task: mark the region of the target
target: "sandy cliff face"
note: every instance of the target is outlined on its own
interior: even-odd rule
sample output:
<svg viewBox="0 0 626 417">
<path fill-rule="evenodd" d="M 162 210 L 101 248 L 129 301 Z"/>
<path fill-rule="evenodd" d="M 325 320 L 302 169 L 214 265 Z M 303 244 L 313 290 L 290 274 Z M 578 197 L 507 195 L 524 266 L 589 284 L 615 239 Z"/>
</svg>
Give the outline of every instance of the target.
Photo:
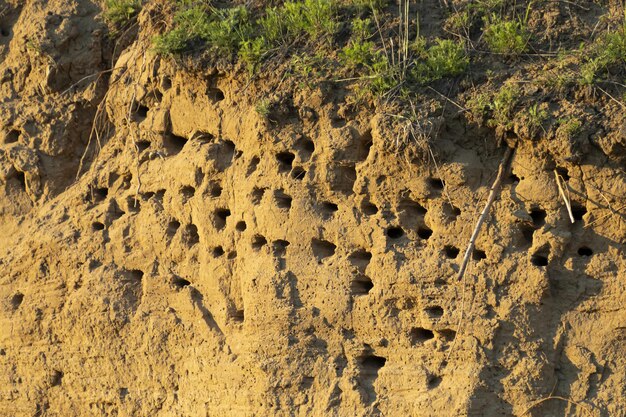
<svg viewBox="0 0 626 417">
<path fill-rule="evenodd" d="M 432 145 L 437 164 L 426 154 L 409 157 L 392 146 L 399 132 L 391 116 L 366 110 L 346 112 L 334 91 L 295 91 L 290 102 L 264 118 L 254 108 L 262 87 L 221 68 L 190 69 L 148 51 L 150 13 L 140 15 L 137 39 L 118 48 L 107 40 L 98 5 L 88 1 L 3 2 L 1 50 L 0 239 L 0 414 L 10 416 L 129 415 L 146 416 L 357 416 L 624 415 L 626 311 L 623 200 L 626 178 L 610 131 L 586 140 L 582 160 L 568 158 L 568 143 L 519 140 L 509 173 L 482 232 L 464 281 L 454 278 L 503 154 L 489 131 L 474 129 L 454 113 L 432 121 L 438 134 Z M 570 191 L 575 222 L 571 222 L 555 181 L 556 168 Z M 115 71 L 86 78 L 112 65 Z M 552 399 L 527 409 L 550 395 L 569 399 Z"/>
</svg>

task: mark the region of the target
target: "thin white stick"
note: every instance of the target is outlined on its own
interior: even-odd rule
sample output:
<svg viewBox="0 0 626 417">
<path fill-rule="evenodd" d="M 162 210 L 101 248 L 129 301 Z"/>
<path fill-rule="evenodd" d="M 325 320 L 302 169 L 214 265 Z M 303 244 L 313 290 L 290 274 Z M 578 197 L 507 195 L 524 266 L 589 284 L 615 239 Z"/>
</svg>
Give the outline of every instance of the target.
<svg viewBox="0 0 626 417">
<path fill-rule="evenodd" d="M 488 215 L 491 206 L 495 200 L 500 188 L 506 170 L 514 151 L 514 148 L 507 148 L 504 156 L 500 164 L 497 176 L 490 190 L 487 202 L 481 214 L 474 230 L 472 234 L 457 277 L 457 281 L 460 281 L 463 277 L 476 241 L 481 229 L 482 225 L 485 221 Z"/>
<path fill-rule="evenodd" d="M 575 221 L 572 210 L 571 205 L 571 204 L 568 197 L 567 197 L 561 184 L 560 176 L 556 170 L 554 170 L 556 181 L 560 194 L 564 201 L 567 208 L 571 223 L 575 223 Z"/>
</svg>

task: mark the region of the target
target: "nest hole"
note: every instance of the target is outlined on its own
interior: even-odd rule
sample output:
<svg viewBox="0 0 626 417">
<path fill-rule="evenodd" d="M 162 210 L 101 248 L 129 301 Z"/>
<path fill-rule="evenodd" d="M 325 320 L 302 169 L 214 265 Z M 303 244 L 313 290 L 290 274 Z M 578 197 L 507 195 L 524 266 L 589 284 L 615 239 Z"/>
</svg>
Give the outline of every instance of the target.
<svg viewBox="0 0 626 417">
<path fill-rule="evenodd" d="M 447 258 L 451 259 L 455 259 L 458 255 L 460 251 L 458 248 L 450 245 L 446 245 L 444 248 L 444 253 Z"/>
<path fill-rule="evenodd" d="M 364 275 L 357 275 L 351 282 L 350 287 L 351 293 L 355 296 L 361 296 L 366 295 L 372 290 L 374 285 L 371 279 Z"/>
<path fill-rule="evenodd" d="M 264 246 L 267 244 L 267 240 L 264 236 L 260 235 L 255 235 L 252 241 L 252 245 L 251 245 L 253 249 L 258 251 L 259 250 Z"/>
<path fill-rule="evenodd" d="M 434 334 L 432 330 L 421 327 L 412 328 L 409 334 L 409 338 L 412 345 L 422 344 L 434 338 Z"/>
<path fill-rule="evenodd" d="M 391 239 L 398 239 L 404 236 L 404 230 L 400 227 L 392 227 L 386 230 L 388 231 L 386 232 L 387 236 Z"/>
</svg>

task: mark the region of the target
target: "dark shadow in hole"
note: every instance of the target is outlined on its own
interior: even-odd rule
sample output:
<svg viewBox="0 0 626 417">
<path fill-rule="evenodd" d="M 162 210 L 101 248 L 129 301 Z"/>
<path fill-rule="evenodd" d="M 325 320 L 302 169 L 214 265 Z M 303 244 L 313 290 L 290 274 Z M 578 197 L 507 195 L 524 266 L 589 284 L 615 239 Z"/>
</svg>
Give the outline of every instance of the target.
<svg viewBox="0 0 626 417">
<path fill-rule="evenodd" d="M 590 248 L 586 246 L 583 246 L 579 248 L 577 252 L 579 256 L 584 257 L 589 257 L 593 255 L 593 250 Z"/>
<path fill-rule="evenodd" d="M 227 256 L 227 259 L 232 260 L 237 258 L 237 251 L 230 251 Z"/>
<path fill-rule="evenodd" d="M 367 159 L 370 153 L 373 142 L 371 131 L 372 130 L 368 130 L 360 137 L 357 150 L 357 158 L 359 161 L 363 161 Z"/>
<path fill-rule="evenodd" d="M 292 169 L 291 176 L 292 178 L 300 181 L 304 179 L 306 175 L 306 171 L 301 167 L 295 167 Z"/>
<path fill-rule="evenodd" d="M 237 231 L 242 232 L 246 230 L 247 226 L 245 221 L 238 221 L 235 227 Z"/>
<path fill-rule="evenodd" d="M 108 188 L 97 188 L 92 190 L 92 201 L 95 203 L 101 202 L 105 200 L 107 198 L 108 194 Z"/>
<path fill-rule="evenodd" d="M 219 230 L 222 230 L 226 225 L 227 219 L 231 214 L 230 210 L 226 208 L 219 208 L 221 209 L 217 209 L 214 213 L 214 223 L 215 227 Z"/>
<path fill-rule="evenodd" d="M 216 182 L 212 182 L 209 187 L 209 193 L 211 197 L 216 198 L 221 196 L 223 190 L 220 184 Z"/>
<path fill-rule="evenodd" d="M 166 233 L 170 238 L 174 236 L 181 225 L 179 221 L 175 220 L 171 220 L 168 224 L 166 231 Z"/>
<path fill-rule="evenodd" d="M 267 244 L 267 240 L 264 236 L 260 235 L 256 235 L 253 239 L 251 245 L 254 250 L 259 250 L 264 246 Z"/>
<path fill-rule="evenodd" d="M 146 106 L 142 104 L 138 103 L 137 102 L 134 110 L 135 120 L 139 122 L 145 119 L 146 119 L 149 108 Z"/>
<path fill-rule="evenodd" d="M 4 138 L 4 144 L 9 144 L 18 142 L 21 133 L 18 129 L 13 129 L 6 133 L 6 134 Z"/>
<path fill-rule="evenodd" d="M 243 323 L 245 318 L 244 310 L 242 309 L 238 309 L 240 310 L 236 310 L 232 313 L 231 317 L 235 322 L 239 323 Z"/>
<path fill-rule="evenodd" d="M 439 376 L 435 375 L 429 375 L 427 381 L 427 386 L 429 390 L 437 388 L 441 383 L 443 379 Z"/>
<path fill-rule="evenodd" d="M 141 153 L 150 147 L 151 143 L 152 142 L 143 140 L 141 141 L 137 141 L 136 144 L 138 153 Z"/>
<path fill-rule="evenodd" d="M 517 174 L 511 173 L 508 178 L 508 183 L 513 184 L 517 184 L 520 182 L 520 178 L 516 175 Z"/>
<path fill-rule="evenodd" d="M 192 283 L 191 282 L 177 275 L 173 275 L 171 278 L 171 284 L 178 289 L 181 289 L 190 285 Z"/>
<path fill-rule="evenodd" d="M 450 259 L 455 259 L 458 255 L 460 251 L 459 249 L 455 247 L 450 245 L 446 245 L 445 247 L 444 245 L 444 252 L 446 257 Z"/>
<path fill-rule="evenodd" d="M 324 240 L 316 239 L 312 239 L 311 243 L 311 247 L 314 255 L 315 255 L 319 262 L 323 261 L 325 259 L 334 255 L 336 249 L 336 245 L 328 241 Z"/>
<path fill-rule="evenodd" d="M 572 204 L 572 213 L 575 220 L 579 220 L 581 221 L 583 220 L 583 216 L 587 213 L 587 208 L 579 204 Z"/>
<path fill-rule="evenodd" d="M 431 318 L 440 318 L 443 316 L 444 312 L 443 308 L 439 306 L 430 306 L 432 307 L 427 307 L 425 310 L 426 314 Z"/>
<path fill-rule="evenodd" d="M 225 252 L 222 246 L 216 246 L 212 251 L 212 255 L 215 259 L 216 258 L 223 256 Z"/>
<path fill-rule="evenodd" d="M 386 358 L 370 354 L 365 354 L 358 358 L 357 361 L 359 372 L 359 377 L 363 391 L 364 397 L 363 399 L 366 404 L 371 404 L 376 401 L 377 395 L 374 386 L 374 384 L 378 376 L 380 369 L 384 367 L 386 363 Z"/>
<path fill-rule="evenodd" d="M 392 227 L 388 229 L 386 233 L 389 238 L 394 239 L 398 239 L 404 236 L 404 230 L 400 227 Z"/>
<path fill-rule="evenodd" d="M 413 346 L 426 342 L 433 339 L 434 335 L 433 331 L 425 328 L 419 327 L 415 327 L 410 330 L 409 335 L 409 340 Z"/>
<path fill-rule="evenodd" d="M 184 197 L 184 201 L 185 201 L 195 196 L 195 187 L 191 186 L 183 186 L 180 191 L 183 197 Z"/>
<path fill-rule="evenodd" d="M 279 257 L 285 256 L 287 247 L 290 245 L 290 242 L 280 239 L 273 242 L 272 245 L 274 256 Z"/>
<path fill-rule="evenodd" d="M 372 281 L 367 275 L 359 274 L 353 278 L 350 284 L 350 288 L 352 295 L 357 296 L 367 295 L 372 289 L 374 285 Z"/>
<path fill-rule="evenodd" d="M 183 242 L 184 242 L 190 247 L 195 245 L 199 243 L 199 238 L 198 229 L 196 225 L 192 224 L 185 225 L 185 229 L 183 233 Z"/>
<path fill-rule="evenodd" d="M 188 141 L 186 137 L 177 136 L 171 133 L 169 133 L 164 136 L 164 145 L 168 154 L 169 155 L 173 155 L 179 153 L 184 147 Z"/>
<path fill-rule="evenodd" d="M 363 201 L 361 204 L 361 211 L 366 215 L 370 216 L 374 215 L 378 213 L 378 207 L 372 203 L 367 201 Z"/>
<path fill-rule="evenodd" d="M 337 211 L 338 211 L 338 205 L 334 203 L 328 201 L 321 203 L 321 208 L 323 216 L 326 218 L 330 217 L 332 215 Z"/>
<path fill-rule="evenodd" d="M 224 93 L 221 89 L 214 87 L 207 89 L 207 96 L 211 101 L 215 102 L 219 102 L 225 99 Z"/>
<path fill-rule="evenodd" d="M 293 153 L 285 151 L 286 152 L 281 152 L 276 155 L 276 160 L 278 161 L 279 167 L 279 172 L 287 172 L 291 170 L 293 162 L 295 158 L 295 156 Z"/>
<path fill-rule="evenodd" d="M 144 273 L 143 271 L 135 269 L 130 271 L 129 270 L 131 279 L 137 282 L 141 281 L 143 279 Z"/>
<path fill-rule="evenodd" d="M 568 169 L 564 167 L 557 167 L 556 170 L 557 174 L 565 181 L 568 181 L 570 178 Z"/>
<path fill-rule="evenodd" d="M 544 255 L 536 253 L 531 256 L 531 263 L 536 266 L 543 267 L 547 266 L 548 264 L 548 257 Z"/>
<path fill-rule="evenodd" d="M 480 261 L 481 260 L 486 259 L 486 255 L 485 251 L 478 249 L 475 248 L 472 253 L 472 259 L 476 261 Z"/>
<path fill-rule="evenodd" d="M 93 222 L 92 225 L 92 230 L 96 231 L 100 231 L 104 229 L 105 227 L 105 225 L 103 223 L 99 222 Z"/>
<path fill-rule="evenodd" d="M 436 192 L 440 192 L 444 189 L 445 183 L 444 181 L 438 178 L 429 178 L 428 180 L 428 184 L 432 190 Z"/>
<path fill-rule="evenodd" d="M 537 228 L 539 228 L 545 225 L 545 219 L 547 215 L 546 211 L 542 209 L 538 208 L 532 208 L 529 214 L 532 219 L 533 225 Z"/>
<path fill-rule="evenodd" d="M 17 292 L 11 298 L 10 303 L 13 311 L 17 310 L 20 306 L 22 303 L 24 298 L 24 294 Z"/>
<path fill-rule="evenodd" d="M 62 371 L 55 370 L 51 378 L 51 385 L 52 387 L 59 386 L 62 384 L 62 381 L 64 374 Z"/>
<path fill-rule="evenodd" d="M 127 210 L 132 213 L 137 213 L 139 212 L 141 208 L 141 204 L 139 200 L 134 195 L 126 197 L 126 202 Z"/>
<path fill-rule="evenodd" d="M 247 169 L 246 176 L 247 177 L 248 177 L 253 174 L 256 170 L 260 162 L 260 158 L 258 156 L 254 156 L 250 161 Z"/>
<path fill-rule="evenodd" d="M 433 232 L 431 229 L 425 226 L 421 226 L 423 227 L 419 227 L 417 232 L 418 236 L 422 239 L 427 240 L 432 236 Z"/>
<path fill-rule="evenodd" d="M 277 190 L 274 193 L 274 197 L 278 208 L 290 210 L 292 203 L 292 197 L 286 194 L 285 194 L 283 190 Z"/>
<path fill-rule="evenodd" d="M 361 249 L 356 251 L 349 255 L 348 259 L 350 263 L 356 267 L 359 271 L 364 272 L 370 262 L 372 258 L 372 253 L 363 249 Z"/>
<path fill-rule="evenodd" d="M 266 188 L 264 188 L 254 187 L 251 193 L 251 200 L 254 205 L 258 205 L 261 203 L 264 193 L 265 195 Z"/>
</svg>

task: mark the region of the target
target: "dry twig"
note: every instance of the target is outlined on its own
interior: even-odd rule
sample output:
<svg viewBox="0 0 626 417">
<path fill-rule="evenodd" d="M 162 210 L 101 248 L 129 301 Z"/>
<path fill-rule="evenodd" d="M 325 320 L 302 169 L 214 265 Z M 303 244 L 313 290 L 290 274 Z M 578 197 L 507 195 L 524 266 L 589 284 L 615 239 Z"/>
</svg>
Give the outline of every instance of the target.
<svg viewBox="0 0 626 417">
<path fill-rule="evenodd" d="M 559 191 L 560 194 L 567 208 L 571 223 L 575 223 L 575 221 L 571 206 L 571 203 L 569 197 L 565 192 L 563 186 L 562 188 L 561 181 L 562 179 L 558 173 L 557 170 L 554 170 L 556 181 Z"/>
<path fill-rule="evenodd" d="M 501 162 L 497 176 L 490 190 L 490 193 L 486 204 L 479 218 L 475 228 L 472 234 L 461 265 L 457 278 L 458 282 L 462 279 L 468 264 L 469 260 L 482 226 L 488 216 L 490 208 L 499 192 L 503 178 L 513 154 L 515 148 L 507 148 L 504 156 Z"/>
</svg>

